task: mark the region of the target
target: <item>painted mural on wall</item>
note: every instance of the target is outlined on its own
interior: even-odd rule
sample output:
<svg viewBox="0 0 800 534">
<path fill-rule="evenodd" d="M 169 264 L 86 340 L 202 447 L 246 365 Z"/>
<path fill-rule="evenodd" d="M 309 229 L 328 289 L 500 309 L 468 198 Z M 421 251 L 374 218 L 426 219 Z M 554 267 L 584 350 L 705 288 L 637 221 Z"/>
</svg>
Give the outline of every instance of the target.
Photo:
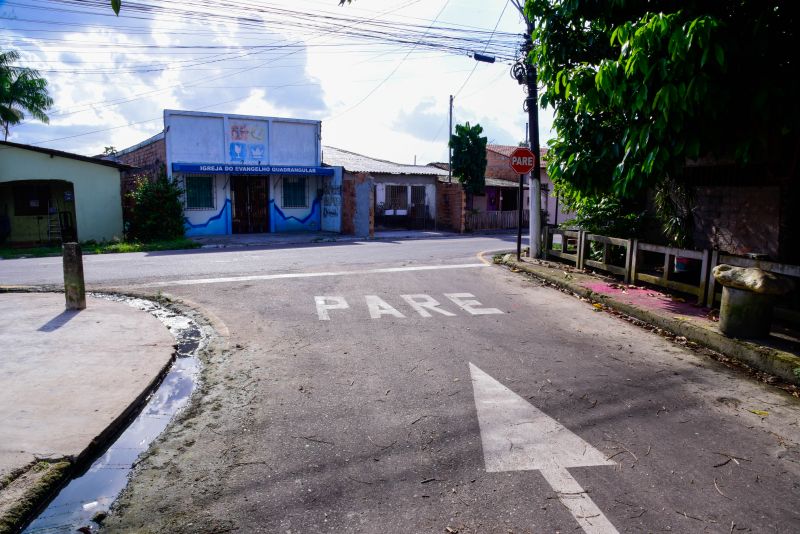
<svg viewBox="0 0 800 534">
<path fill-rule="evenodd" d="M 320 199 L 316 198 L 313 202 L 310 211 L 307 215 L 299 216 L 288 215 L 276 204 L 274 200 L 270 200 L 270 224 L 272 232 L 312 231 L 319 231 L 321 226 L 321 208 Z"/>
<path fill-rule="evenodd" d="M 218 213 L 214 215 L 204 222 L 200 223 L 191 223 L 188 217 L 184 217 L 185 225 L 185 233 L 187 237 L 210 235 L 221 235 L 230 234 L 231 222 L 231 200 L 226 198 L 222 208 Z"/>
<path fill-rule="evenodd" d="M 228 123 L 228 157 L 230 162 L 258 162 L 267 160 L 267 146 L 268 128 L 266 122 L 250 120 L 237 120 L 231 119 Z"/>
</svg>

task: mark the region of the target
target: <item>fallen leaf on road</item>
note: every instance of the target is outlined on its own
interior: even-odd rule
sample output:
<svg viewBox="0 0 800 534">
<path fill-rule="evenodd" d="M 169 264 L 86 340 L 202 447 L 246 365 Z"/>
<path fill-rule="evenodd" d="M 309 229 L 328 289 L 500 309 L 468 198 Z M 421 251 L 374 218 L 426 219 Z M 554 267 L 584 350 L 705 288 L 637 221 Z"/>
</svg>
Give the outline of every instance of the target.
<svg viewBox="0 0 800 534">
<path fill-rule="evenodd" d="M 760 416 L 763 417 L 765 417 L 769 415 L 769 412 L 761 410 L 752 410 L 751 408 L 750 412 Z"/>
<path fill-rule="evenodd" d="M 592 306 L 598 309 L 602 309 L 603 308 L 602 304 L 598 303 L 593 303 Z"/>
<path fill-rule="evenodd" d="M 458 534 L 459 531 L 450 527 L 446 527 L 445 530 L 448 534 Z"/>
</svg>

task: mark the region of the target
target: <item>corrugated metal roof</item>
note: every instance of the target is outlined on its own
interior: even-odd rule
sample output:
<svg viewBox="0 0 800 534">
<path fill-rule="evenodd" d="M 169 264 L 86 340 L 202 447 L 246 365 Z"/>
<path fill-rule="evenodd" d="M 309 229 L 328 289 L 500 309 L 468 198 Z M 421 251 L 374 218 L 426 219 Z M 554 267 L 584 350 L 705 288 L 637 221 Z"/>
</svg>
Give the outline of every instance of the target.
<svg viewBox="0 0 800 534">
<path fill-rule="evenodd" d="M 358 172 L 403 175 L 422 175 L 447 176 L 447 171 L 428 165 L 412 165 L 400 164 L 385 160 L 376 159 L 352 152 L 328 146 L 323 146 L 323 164 L 330 166 L 340 166 L 351 172 Z"/>
</svg>

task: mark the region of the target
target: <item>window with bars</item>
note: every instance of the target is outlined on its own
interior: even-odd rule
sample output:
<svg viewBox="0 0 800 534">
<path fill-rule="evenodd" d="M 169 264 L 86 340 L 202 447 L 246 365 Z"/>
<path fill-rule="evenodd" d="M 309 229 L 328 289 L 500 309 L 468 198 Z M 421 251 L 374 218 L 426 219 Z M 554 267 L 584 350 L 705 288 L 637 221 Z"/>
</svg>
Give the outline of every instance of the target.
<svg viewBox="0 0 800 534">
<path fill-rule="evenodd" d="M 214 209 L 214 181 L 212 176 L 185 176 L 185 187 L 186 209 Z"/>
<path fill-rule="evenodd" d="M 306 180 L 306 176 L 287 176 L 283 178 L 283 208 L 300 208 L 307 207 Z"/>
<path fill-rule="evenodd" d="M 387 209 L 392 210 L 406 210 L 408 207 L 408 193 L 407 186 L 393 185 L 386 185 L 385 190 L 385 204 Z"/>
</svg>

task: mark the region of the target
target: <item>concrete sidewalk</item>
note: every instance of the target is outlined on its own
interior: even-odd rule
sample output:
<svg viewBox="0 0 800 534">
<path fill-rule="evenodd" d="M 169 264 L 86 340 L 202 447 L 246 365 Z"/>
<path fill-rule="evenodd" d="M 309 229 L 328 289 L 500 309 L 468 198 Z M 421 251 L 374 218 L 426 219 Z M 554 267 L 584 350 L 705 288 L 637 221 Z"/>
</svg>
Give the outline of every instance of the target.
<svg viewBox="0 0 800 534">
<path fill-rule="evenodd" d="M 688 342 L 693 342 L 740 361 L 759 371 L 771 374 L 788 383 L 800 385 L 800 337 L 790 332 L 774 330 L 768 338 L 756 340 L 735 339 L 724 336 L 719 330 L 716 315 L 711 309 L 700 307 L 674 295 L 647 287 L 628 285 L 609 277 L 578 270 L 569 265 L 547 261 L 523 258 L 519 263 L 511 253 L 503 258 L 503 263 L 514 269 L 525 272 L 595 303 L 601 309 L 605 306 L 682 337 Z"/>
<path fill-rule="evenodd" d="M 37 478 L 34 474 L 42 469 L 37 461 L 66 459 L 64 466 L 72 465 L 107 439 L 145 397 L 172 359 L 175 339 L 157 318 L 126 304 L 87 296 L 87 309 L 79 311 L 65 311 L 63 293 L 0 293 L 0 465 L 0 520 Z M 20 488 L 9 480 L 30 479 Z"/>
</svg>

